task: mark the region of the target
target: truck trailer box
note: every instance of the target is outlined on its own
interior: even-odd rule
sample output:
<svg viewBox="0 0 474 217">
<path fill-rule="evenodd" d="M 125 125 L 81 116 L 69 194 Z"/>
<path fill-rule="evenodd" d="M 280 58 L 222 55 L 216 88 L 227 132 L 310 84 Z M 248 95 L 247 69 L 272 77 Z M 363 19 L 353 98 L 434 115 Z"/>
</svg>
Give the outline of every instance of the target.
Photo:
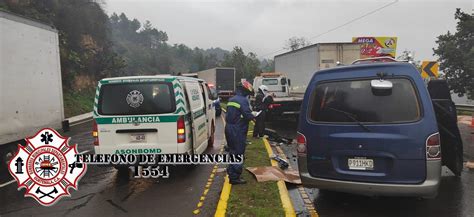
<svg viewBox="0 0 474 217">
<path fill-rule="evenodd" d="M 60 128 L 64 118 L 63 99 L 59 52 L 58 31 L 54 28 L 48 25 L 7 12 L 0 11 L 0 103 L 0 145 L 16 141 L 35 134 L 39 129 L 47 127 L 56 129 Z"/>
<path fill-rule="evenodd" d="M 319 70 L 334 67 L 338 65 L 349 65 L 354 61 L 360 58 L 360 50 L 361 44 L 346 42 L 341 43 L 322 43 L 316 44 L 278 55 L 274 57 L 275 67 L 275 71 L 285 73 L 291 81 L 290 92 L 294 94 L 304 93 L 308 83 L 311 79 L 314 73 Z"/>
<path fill-rule="evenodd" d="M 227 96 L 234 95 L 236 82 L 235 81 L 235 68 L 229 67 L 216 67 L 218 68 L 214 68 L 202 71 L 197 72 L 198 78 L 205 80 L 207 83 L 215 85 L 218 95 L 226 97 Z"/>
</svg>

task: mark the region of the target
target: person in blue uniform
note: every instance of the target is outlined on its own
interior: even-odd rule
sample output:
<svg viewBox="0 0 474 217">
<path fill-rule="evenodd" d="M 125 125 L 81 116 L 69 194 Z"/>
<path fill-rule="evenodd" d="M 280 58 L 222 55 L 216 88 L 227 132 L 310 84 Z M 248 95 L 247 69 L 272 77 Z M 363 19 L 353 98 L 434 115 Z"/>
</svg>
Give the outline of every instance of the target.
<svg viewBox="0 0 474 217">
<path fill-rule="evenodd" d="M 227 104 L 225 135 L 230 154 L 245 154 L 247 130 L 249 122 L 255 118 L 250 108 L 249 102 L 247 98 L 248 95 L 253 95 L 254 91 L 252 85 L 247 81 L 242 81 L 238 87 L 235 96 L 230 98 Z M 227 168 L 227 173 L 229 178 L 230 184 L 244 184 L 247 182 L 240 177 L 243 169 L 243 163 L 239 164 L 230 164 Z"/>
</svg>

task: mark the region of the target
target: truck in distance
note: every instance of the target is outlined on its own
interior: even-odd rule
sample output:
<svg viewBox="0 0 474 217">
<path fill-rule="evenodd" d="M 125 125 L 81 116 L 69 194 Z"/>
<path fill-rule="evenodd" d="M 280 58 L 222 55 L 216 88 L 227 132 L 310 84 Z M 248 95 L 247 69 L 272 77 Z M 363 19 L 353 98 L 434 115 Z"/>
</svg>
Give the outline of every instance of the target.
<svg viewBox="0 0 474 217">
<path fill-rule="evenodd" d="M 272 119 L 272 117 L 286 115 L 297 115 L 302 101 L 302 95 L 290 93 L 291 80 L 287 78 L 285 74 L 277 72 L 268 72 L 266 73 L 262 73 L 254 78 L 253 86 L 257 89 L 259 86 L 264 85 L 268 87 L 268 92 L 272 95 L 274 100 L 272 104 L 270 104 L 268 113 L 267 115 L 268 119 Z M 250 102 L 254 103 L 255 98 L 253 96 Z"/>
<path fill-rule="evenodd" d="M 283 85 L 287 90 L 285 94 L 276 95 L 274 98 L 275 104 L 271 106 L 269 113 L 276 116 L 292 115 L 299 114 L 301 103 L 303 99 L 303 95 L 313 74 L 322 69 L 332 68 L 341 65 L 349 65 L 354 61 L 360 58 L 360 52 L 361 44 L 349 42 L 343 42 L 341 43 L 320 43 L 312 45 L 299 49 L 281 54 L 274 57 L 275 67 L 275 71 L 283 73 L 274 78 L 280 81 L 279 84 L 283 91 Z M 282 84 L 281 81 L 289 81 Z"/>
<path fill-rule="evenodd" d="M 229 67 L 217 67 L 197 72 L 197 78 L 205 80 L 209 84 L 214 85 L 217 91 L 218 96 L 224 100 L 229 98 L 234 95 L 235 91 L 236 80 L 235 73 L 235 68 Z"/>
</svg>

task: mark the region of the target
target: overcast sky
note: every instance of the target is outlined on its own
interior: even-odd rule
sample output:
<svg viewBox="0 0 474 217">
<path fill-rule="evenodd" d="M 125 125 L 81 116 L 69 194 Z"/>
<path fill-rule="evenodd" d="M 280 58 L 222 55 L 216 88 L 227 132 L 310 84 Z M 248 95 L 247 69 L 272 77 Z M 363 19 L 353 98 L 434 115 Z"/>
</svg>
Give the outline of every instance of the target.
<svg viewBox="0 0 474 217">
<path fill-rule="evenodd" d="M 189 0 L 137 0 L 106 0 L 105 7 L 108 14 L 124 12 L 129 18 L 136 18 L 141 21 L 150 20 L 155 27 L 168 33 L 170 44 L 182 43 L 193 48 L 197 46 L 201 48 L 219 47 L 230 50 L 235 46 L 241 46 L 245 52 L 253 51 L 261 58 L 272 58 L 277 54 L 285 52 L 283 48 L 287 39 L 293 36 L 308 38 L 312 43 L 325 42 L 343 42 L 350 41 L 355 36 L 398 36 L 397 56 L 405 49 L 415 52 L 416 60 L 434 60 L 432 48 L 436 46 L 435 41 L 437 36 L 448 31 L 455 31 L 456 22 L 454 18 L 455 9 L 460 8 L 466 12 L 471 13 L 474 0 L 400 0 L 396 3 L 343 27 L 317 38 L 311 39 L 318 35 L 394 1 L 386 0 L 367 0 L 363 1 L 335 0 L 224 0 L 217 1 Z"/>
</svg>

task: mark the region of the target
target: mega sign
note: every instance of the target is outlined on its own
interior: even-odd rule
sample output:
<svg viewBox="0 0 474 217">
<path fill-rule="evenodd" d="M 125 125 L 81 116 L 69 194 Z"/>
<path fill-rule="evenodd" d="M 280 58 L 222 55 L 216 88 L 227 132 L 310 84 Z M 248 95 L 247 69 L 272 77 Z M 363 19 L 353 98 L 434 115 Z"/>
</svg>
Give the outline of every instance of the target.
<svg viewBox="0 0 474 217">
<path fill-rule="evenodd" d="M 361 58 L 365 58 L 385 56 L 389 56 L 394 58 L 396 57 L 396 53 L 397 37 L 353 37 L 352 40 L 353 43 L 360 43 L 361 45 Z"/>
</svg>

